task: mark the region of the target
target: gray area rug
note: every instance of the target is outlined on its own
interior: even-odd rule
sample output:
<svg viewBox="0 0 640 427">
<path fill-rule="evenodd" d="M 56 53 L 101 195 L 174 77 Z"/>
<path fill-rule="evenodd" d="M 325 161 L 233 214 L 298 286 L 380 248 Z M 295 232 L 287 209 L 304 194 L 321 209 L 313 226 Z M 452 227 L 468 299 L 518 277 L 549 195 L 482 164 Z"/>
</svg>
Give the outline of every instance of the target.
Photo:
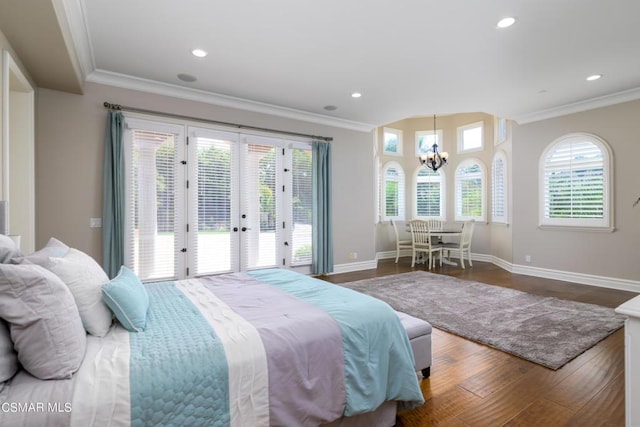
<svg viewBox="0 0 640 427">
<path fill-rule="evenodd" d="M 435 327 L 520 357 L 555 370 L 585 351 L 623 326 L 625 317 L 615 313 L 613 309 L 596 305 L 538 296 L 516 290 L 419 271 L 339 284 L 385 301 L 395 309 L 425 320 Z"/>
</svg>

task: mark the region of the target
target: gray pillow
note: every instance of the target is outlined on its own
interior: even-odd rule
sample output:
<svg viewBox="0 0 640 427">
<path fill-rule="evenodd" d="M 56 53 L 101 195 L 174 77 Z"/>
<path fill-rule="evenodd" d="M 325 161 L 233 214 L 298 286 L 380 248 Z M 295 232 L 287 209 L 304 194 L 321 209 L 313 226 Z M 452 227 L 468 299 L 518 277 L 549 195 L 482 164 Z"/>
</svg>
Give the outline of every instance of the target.
<svg viewBox="0 0 640 427">
<path fill-rule="evenodd" d="M 50 257 L 63 257 L 67 255 L 70 249 L 67 245 L 55 238 L 51 237 L 45 247 L 22 258 L 22 262 L 27 263 L 31 263 L 40 265 L 46 268 L 50 265 Z"/>
<path fill-rule="evenodd" d="M 17 355 L 13 347 L 13 343 L 10 336 L 10 332 L 8 326 L 4 321 L 0 320 L 0 383 L 1 383 L 13 377 L 19 368 Z"/>
<path fill-rule="evenodd" d="M 86 346 L 86 336 L 75 301 L 66 285 L 53 273 L 35 264 L 24 264 L 18 265 L 0 264 L 0 316 L 8 322 L 14 347 L 18 353 L 18 358 L 23 367 L 34 376 L 41 379 L 68 379 L 79 367 L 84 357 Z"/>
<path fill-rule="evenodd" d="M 18 258 L 22 257 L 22 253 L 13 240 L 6 235 L 0 234 L 0 263 L 6 263 L 10 262 L 14 258 Z"/>
</svg>

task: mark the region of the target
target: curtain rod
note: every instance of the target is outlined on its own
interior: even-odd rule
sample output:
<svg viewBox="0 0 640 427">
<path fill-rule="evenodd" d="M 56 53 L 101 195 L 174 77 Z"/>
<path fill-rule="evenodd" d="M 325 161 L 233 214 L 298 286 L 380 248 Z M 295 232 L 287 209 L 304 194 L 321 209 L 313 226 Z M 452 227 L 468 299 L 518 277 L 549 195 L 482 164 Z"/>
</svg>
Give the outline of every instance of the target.
<svg viewBox="0 0 640 427">
<path fill-rule="evenodd" d="M 119 110 L 156 115 L 181 119 L 195 121 L 244 129 L 269 132 L 287 135 L 303 137 L 331 142 L 334 138 L 286 131 L 272 129 L 232 123 L 195 117 L 151 110 L 143 109 L 104 102 L 103 106 L 111 110 Z"/>
</svg>

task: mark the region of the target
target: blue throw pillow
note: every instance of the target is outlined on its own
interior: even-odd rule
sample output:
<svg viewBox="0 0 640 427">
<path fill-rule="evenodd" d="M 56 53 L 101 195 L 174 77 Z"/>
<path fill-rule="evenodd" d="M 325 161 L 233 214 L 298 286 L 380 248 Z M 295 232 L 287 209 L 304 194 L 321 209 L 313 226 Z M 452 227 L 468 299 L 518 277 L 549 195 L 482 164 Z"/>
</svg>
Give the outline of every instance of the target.
<svg viewBox="0 0 640 427">
<path fill-rule="evenodd" d="M 131 270 L 124 266 L 122 266 L 117 276 L 110 281 L 102 285 L 103 300 L 111 310 L 122 325 L 128 330 L 134 332 L 141 332 L 146 328 L 147 314 L 149 303 L 149 297 L 145 287 L 140 280 Z"/>
</svg>

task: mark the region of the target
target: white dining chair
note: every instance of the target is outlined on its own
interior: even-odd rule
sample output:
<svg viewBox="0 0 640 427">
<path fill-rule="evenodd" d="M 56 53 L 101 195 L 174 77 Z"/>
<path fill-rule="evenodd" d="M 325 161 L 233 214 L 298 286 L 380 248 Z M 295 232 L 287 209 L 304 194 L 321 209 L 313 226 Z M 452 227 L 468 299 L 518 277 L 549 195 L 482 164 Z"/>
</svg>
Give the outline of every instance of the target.
<svg viewBox="0 0 640 427">
<path fill-rule="evenodd" d="M 442 266 L 442 246 L 432 240 L 429 229 L 428 222 L 421 220 L 413 220 L 409 222 L 411 233 L 413 246 L 412 249 L 412 262 L 411 267 L 414 267 L 417 255 L 423 253 L 427 256 L 428 268 L 429 270 L 436 265 L 433 256 L 434 253 L 440 252 L 440 266 Z"/>
<path fill-rule="evenodd" d="M 430 231 L 436 231 L 443 230 L 444 228 L 445 222 L 441 220 L 432 218 L 428 219 L 427 218 L 428 226 Z M 442 243 L 442 239 L 439 235 L 436 239 L 437 243 Z"/>
<path fill-rule="evenodd" d="M 394 220 L 390 220 L 392 226 L 394 231 L 396 242 L 396 256 L 395 263 L 398 263 L 398 260 L 400 255 L 400 251 L 403 249 L 412 249 L 412 240 L 400 240 L 398 231 L 396 223 Z"/>
<path fill-rule="evenodd" d="M 475 220 L 469 220 L 464 222 L 462 228 L 459 242 L 449 242 L 441 244 L 442 249 L 447 251 L 451 250 L 459 252 L 459 256 L 460 262 L 462 269 L 465 269 L 464 258 L 466 251 L 467 260 L 472 268 L 471 254 L 470 250 L 475 223 Z"/>
</svg>

